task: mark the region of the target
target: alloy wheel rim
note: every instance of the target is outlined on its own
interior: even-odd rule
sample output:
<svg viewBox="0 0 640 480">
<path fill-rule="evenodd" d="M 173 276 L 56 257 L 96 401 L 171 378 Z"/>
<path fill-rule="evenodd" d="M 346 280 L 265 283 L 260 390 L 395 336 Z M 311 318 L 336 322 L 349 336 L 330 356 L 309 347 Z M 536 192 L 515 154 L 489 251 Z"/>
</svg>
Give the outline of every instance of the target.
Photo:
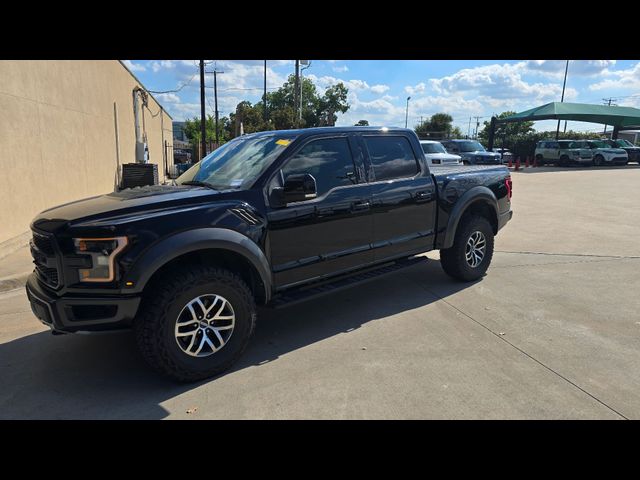
<svg viewBox="0 0 640 480">
<path fill-rule="evenodd" d="M 475 268 L 481 263 L 484 258 L 486 250 L 486 239 L 483 233 L 479 231 L 475 231 L 470 236 L 466 244 L 465 253 L 465 257 L 467 262 L 470 267 Z"/>
<path fill-rule="evenodd" d="M 188 355 L 195 357 L 207 357 L 217 352 L 227 344 L 233 332 L 235 324 L 235 313 L 229 301 L 220 295 L 212 294 L 205 294 L 197 297 L 188 302 L 177 317 L 174 332 L 176 341 L 180 349 Z"/>
</svg>

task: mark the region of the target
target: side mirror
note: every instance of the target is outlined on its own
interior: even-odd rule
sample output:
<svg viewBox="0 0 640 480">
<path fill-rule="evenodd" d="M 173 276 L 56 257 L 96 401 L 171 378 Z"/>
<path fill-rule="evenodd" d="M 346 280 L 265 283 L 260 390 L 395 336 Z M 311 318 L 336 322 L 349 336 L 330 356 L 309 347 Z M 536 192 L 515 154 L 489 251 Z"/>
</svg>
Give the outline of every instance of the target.
<svg viewBox="0 0 640 480">
<path fill-rule="evenodd" d="M 317 197 L 317 187 L 315 178 L 309 174 L 295 174 L 289 176 L 285 179 L 284 186 L 273 189 L 273 194 L 280 203 L 285 204 L 307 200 L 309 200 Z"/>
</svg>

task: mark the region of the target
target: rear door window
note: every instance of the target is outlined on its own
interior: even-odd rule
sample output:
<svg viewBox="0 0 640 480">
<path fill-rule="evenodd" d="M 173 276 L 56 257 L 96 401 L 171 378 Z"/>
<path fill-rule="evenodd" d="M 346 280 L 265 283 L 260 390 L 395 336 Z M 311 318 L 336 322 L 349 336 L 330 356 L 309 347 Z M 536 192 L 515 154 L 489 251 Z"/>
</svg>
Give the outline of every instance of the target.
<svg viewBox="0 0 640 480">
<path fill-rule="evenodd" d="M 420 170 L 416 157 L 410 144 L 407 138 L 402 136 L 364 136 L 363 139 L 369 154 L 369 158 L 372 165 L 375 177 L 374 181 L 388 180 L 392 179 L 414 177 Z"/>
</svg>

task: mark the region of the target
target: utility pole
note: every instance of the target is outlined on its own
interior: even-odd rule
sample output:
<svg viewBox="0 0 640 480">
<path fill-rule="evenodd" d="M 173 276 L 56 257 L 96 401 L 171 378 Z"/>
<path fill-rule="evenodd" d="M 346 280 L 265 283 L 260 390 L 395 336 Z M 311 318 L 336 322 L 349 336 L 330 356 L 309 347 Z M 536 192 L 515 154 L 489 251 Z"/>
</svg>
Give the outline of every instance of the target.
<svg viewBox="0 0 640 480">
<path fill-rule="evenodd" d="M 300 78 L 299 79 L 300 73 L 300 62 L 299 60 L 295 60 L 295 73 L 294 96 L 294 112 L 298 111 L 299 98 Z"/>
<path fill-rule="evenodd" d="M 408 116 L 409 100 L 412 98 L 409 96 L 406 101 L 406 107 L 405 124 L 405 128 L 409 127 L 408 126 Z"/>
<path fill-rule="evenodd" d="M 200 60 L 199 68 L 200 70 L 200 90 L 201 112 L 201 151 L 200 160 L 206 155 L 206 131 L 205 108 L 205 85 L 204 64 L 204 60 Z"/>
<path fill-rule="evenodd" d="M 264 83 L 263 104 L 263 119 L 265 124 L 266 124 L 268 120 L 267 111 L 267 60 L 264 60 Z"/>
<path fill-rule="evenodd" d="M 607 100 L 606 98 L 602 100 L 609 106 L 611 106 L 612 104 L 616 99 L 612 98 L 608 98 Z M 602 133 L 606 134 L 607 129 L 607 125 L 605 123 L 604 132 Z M 615 107 L 617 105 L 615 104 L 614 104 Z"/>
<path fill-rule="evenodd" d="M 219 71 L 215 67 L 213 73 L 214 77 L 214 105 L 215 113 L 214 111 L 215 117 L 215 129 L 216 149 L 219 145 L 219 137 L 218 124 L 219 116 L 218 112 L 217 91 L 217 74 L 219 73 L 221 74 L 225 72 Z"/>
<path fill-rule="evenodd" d="M 566 63 L 564 78 L 563 85 L 561 100 L 561 103 L 563 103 L 565 91 L 566 82 L 569 63 L 569 60 L 567 60 Z M 557 141 L 559 137 L 560 119 L 558 119 L 556 135 L 556 139 Z M 566 130 L 566 123 L 565 125 L 565 132 Z"/>
<path fill-rule="evenodd" d="M 468 131 L 467 138 L 470 138 L 471 136 L 471 128 L 472 116 L 470 116 L 469 120 Z"/>
<path fill-rule="evenodd" d="M 476 119 L 476 125 L 474 133 L 474 139 L 477 139 L 477 135 L 479 126 L 479 119 L 483 117 L 477 116 L 476 117 L 472 117 Z"/>
</svg>

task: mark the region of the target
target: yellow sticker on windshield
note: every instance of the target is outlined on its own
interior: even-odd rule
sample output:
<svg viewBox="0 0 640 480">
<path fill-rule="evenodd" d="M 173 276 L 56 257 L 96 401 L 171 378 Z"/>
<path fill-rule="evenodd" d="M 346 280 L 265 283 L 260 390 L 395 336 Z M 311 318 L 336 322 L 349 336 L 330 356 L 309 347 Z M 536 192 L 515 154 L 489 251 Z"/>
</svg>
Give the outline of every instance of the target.
<svg viewBox="0 0 640 480">
<path fill-rule="evenodd" d="M 290 144 L 291 142 L 290 140 L 284 139 L 280 139 L 275 142 L 276 144 L 286 146 Z"/>
</svg>

